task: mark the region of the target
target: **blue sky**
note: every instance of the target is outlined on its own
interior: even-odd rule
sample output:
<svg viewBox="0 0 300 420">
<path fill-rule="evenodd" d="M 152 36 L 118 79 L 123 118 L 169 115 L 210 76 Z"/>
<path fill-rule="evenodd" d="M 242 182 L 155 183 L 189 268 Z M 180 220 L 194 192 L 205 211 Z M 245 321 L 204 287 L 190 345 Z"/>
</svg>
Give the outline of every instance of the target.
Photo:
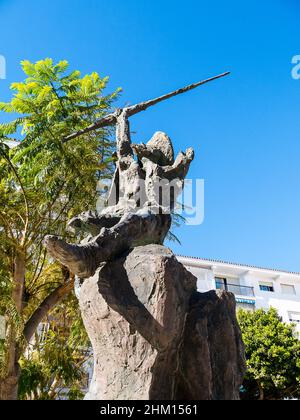
<svg viewBox="0 0 300 420">
<path fill-rule="evenodd" d="M 110 75 L 110 89 L 121 86 L 124 91 L 118 105 L 144 100 L 227 70 L 232 72 L 230 77 L 160 105 L 132 119 L 132 130 L 136 132 L 134 141 L 145 141 L 157 130 L 166 131 L 173 140 L 177 151 L 190 146 L 195 147 L 196 155 L 189 177 L 205 179 L 205 220 L 201 226 L 186 226 L 177 231 L 183 246 L 171 244 L 172 249 L 181 254 L 227 260 L 300 271 L 300 164 L 300 82 L 291 78 L 292 56 L 300 54 L 299 31 L 300 6 L 297 0 L 236 1 L 154 0 L 114 0 L 59 0 L 46 1 L 0 0 L 0 54 L 7 58 L 7 80 L 0 80 L 0 100 L 9 98 L 9 83 L 23 78 L 18 64 L 22 59 L 37 60 L 48 56 L 56 60 L 67 59 L 73 67 L 85 72 L 97 71 L 102 75 Z"/>
</svg>

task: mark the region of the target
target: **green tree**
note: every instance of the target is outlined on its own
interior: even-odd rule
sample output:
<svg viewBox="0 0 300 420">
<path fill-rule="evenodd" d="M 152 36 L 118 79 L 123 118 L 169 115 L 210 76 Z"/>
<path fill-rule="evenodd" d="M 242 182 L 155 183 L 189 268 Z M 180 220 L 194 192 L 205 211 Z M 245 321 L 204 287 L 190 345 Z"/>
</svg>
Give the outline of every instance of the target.
<svg viewBox="0 0 300 420">
<path fill-rule="evenodd" d="M 44 321 L 40 326 L 29 346 L 28 350 L 23 356 L 20 361 L 21 369 L 21 374 L 19 384 L 19 398 L 28 400 L 81 399 L 84 397 L 83 391 L 87 388 L 88 382 L 87 371 L 92 361 L 90 343 L 83 326 L 77 301 L 74 295 L 70 295 L 59 304 L 49 313 Z"/>
<path fill-rule="evenodd" d="M 252 312 L 244 310 L 238 310 L 238 319 L 241 329 L 246 350 L 247 368 L 248 368 L 241 394 L 243 399 L 254 399 L 267 400 L 296 398 L 300 398 L 300 343 L 299 338 L 295 331 L 295 326 L 283 323 L 276 310 L 272 308 L 268 311 L 263 310 L 259 310 Z"/>
<path fill-rule="evenodd" d="M 0 124 L 0 282 L 1 291 L 0 315 L 5 315 L 7 321 L 6 340 L 1 343 L 0 388 L 0 399 L 12 399 L 17 397 L 17 388 L 20 374 L 19 361 L 36 330 L 38 325 L 51 309 L 73 289 L 73 276 L 48 258 L 42 243 L 46 234 L 57 233 L 72 241 L 72 234 L 66 230 L 66 223 L 72 216 L 88 209 L 95 205 L 97 192 L 96 187 L 98 179 L 111 177 L 112 167 L 112 152 L 114 145 L 107 130 L 102 129 L 81 136 L 74 141 L 64 143 L 64 138 L 74 132 L 85 128 L 107 113 L 119 91 L 104 96 L 108 78 L 100 78 L 96 72 L 82 77 L 79 71 L 67 72 L 68 64 L 65 60 L 55 64 L 50 58 L 34 63 L 27 61 L 22 62 L 22 67 L 27 77 L 22 83 L 12 83 L 13 97 L 9 103 L 0 103 L 0 109 L 5 120 L 7 114 L 12 114 L 14 120 Z M 16 140 L 18 146 L 11 149 L 7 146 L 7 140 Z"/>
</svg>

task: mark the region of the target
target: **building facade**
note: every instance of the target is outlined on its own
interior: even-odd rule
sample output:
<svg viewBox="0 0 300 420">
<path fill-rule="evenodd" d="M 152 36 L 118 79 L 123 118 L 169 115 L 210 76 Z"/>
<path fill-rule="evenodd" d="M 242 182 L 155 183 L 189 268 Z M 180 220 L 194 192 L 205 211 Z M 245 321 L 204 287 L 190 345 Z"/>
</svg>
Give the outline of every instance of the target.
<svg viewBox="0 0 300 420">
<path fill-rule="evenodd" d="M 235 295 L 237 306 L 250 310 L 276 308 L 283 321 L 288 323 L 292 322 L 296 324 L 298 333 L 300 333 L 300 273 L 297 273 L 251 266 L 212 260 L 191 257 L 177 256 L 178 260 L 191 272 L 197 277 L 197 287 L 200 292 L 205 292 L 214 289 L 228 290 Z"/>
</svg>

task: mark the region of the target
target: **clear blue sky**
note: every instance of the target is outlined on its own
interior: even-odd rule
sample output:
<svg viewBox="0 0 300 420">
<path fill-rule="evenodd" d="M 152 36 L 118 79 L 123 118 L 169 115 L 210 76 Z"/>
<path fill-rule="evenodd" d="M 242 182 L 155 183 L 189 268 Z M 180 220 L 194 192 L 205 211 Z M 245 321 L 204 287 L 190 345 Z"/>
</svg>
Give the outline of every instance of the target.
<svg viewBox="0 0 300 420">
<path fill-rule="evenodd" d="M 102 75 L 110 75 L 110 89 L 121 86 L 124 92 L 119 105 L 146 99 L 229 69 L 233 73 L 230 77 L 163 104 L 133 119 L 132 129 L 137 132 L 134 141 L 145 141 L 157 130 L 166 131 L 172 138 L 177 150 L 190 146 L 195 147 L 196 155 L 190 176 L 206 179 L 205 222 L 199 227 L 184 226 L 177 232 L 183 246 L 171 245 L 176 252 L 187 255 L 207 257 L 300 271 L 300 82 L 291 78 L 291 56 L 300 54 L 299 31 L 300 7 L 298 0 L 272 0 L 258 1 L 140 0 L 51 0 L 0 0 L 0 53 L 7 59 L 7 80 L 0 80 L 1 99 L 8 99 L 10 82 L 22 78 L 18 63 L 23 59 L 36 60 L 47 57 L 69 60 L 71 66 L 86 72 L 97 71 Z"/>
</svg>

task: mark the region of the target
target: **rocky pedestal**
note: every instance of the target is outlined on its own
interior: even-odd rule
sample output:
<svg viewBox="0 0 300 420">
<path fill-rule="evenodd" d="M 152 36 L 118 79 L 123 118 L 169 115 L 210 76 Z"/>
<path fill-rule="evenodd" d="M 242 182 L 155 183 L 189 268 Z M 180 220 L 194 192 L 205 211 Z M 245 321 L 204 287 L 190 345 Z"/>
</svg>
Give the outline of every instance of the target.
<svg viewBox="0 0 300 420">
<path fill-rule="evenodd" d="M 92 343 L 94 354 L 94 373 L 87 399 L 106 400 L 233 400 L 239 398 L 239 390 L 245 370 L 244 351 L 239 328 L 236 320 L 234 296 L 230 293 L 213 291 L 203 294 L 196 292 L 196 278 L 180 264 L 170 250 L 160 245 L 149 245 L 135 248 L 123 257 L 100 267 L 94 276 L 84 281 L 80 291 L 79 299 L 84 323 Z"/>
</svg>

